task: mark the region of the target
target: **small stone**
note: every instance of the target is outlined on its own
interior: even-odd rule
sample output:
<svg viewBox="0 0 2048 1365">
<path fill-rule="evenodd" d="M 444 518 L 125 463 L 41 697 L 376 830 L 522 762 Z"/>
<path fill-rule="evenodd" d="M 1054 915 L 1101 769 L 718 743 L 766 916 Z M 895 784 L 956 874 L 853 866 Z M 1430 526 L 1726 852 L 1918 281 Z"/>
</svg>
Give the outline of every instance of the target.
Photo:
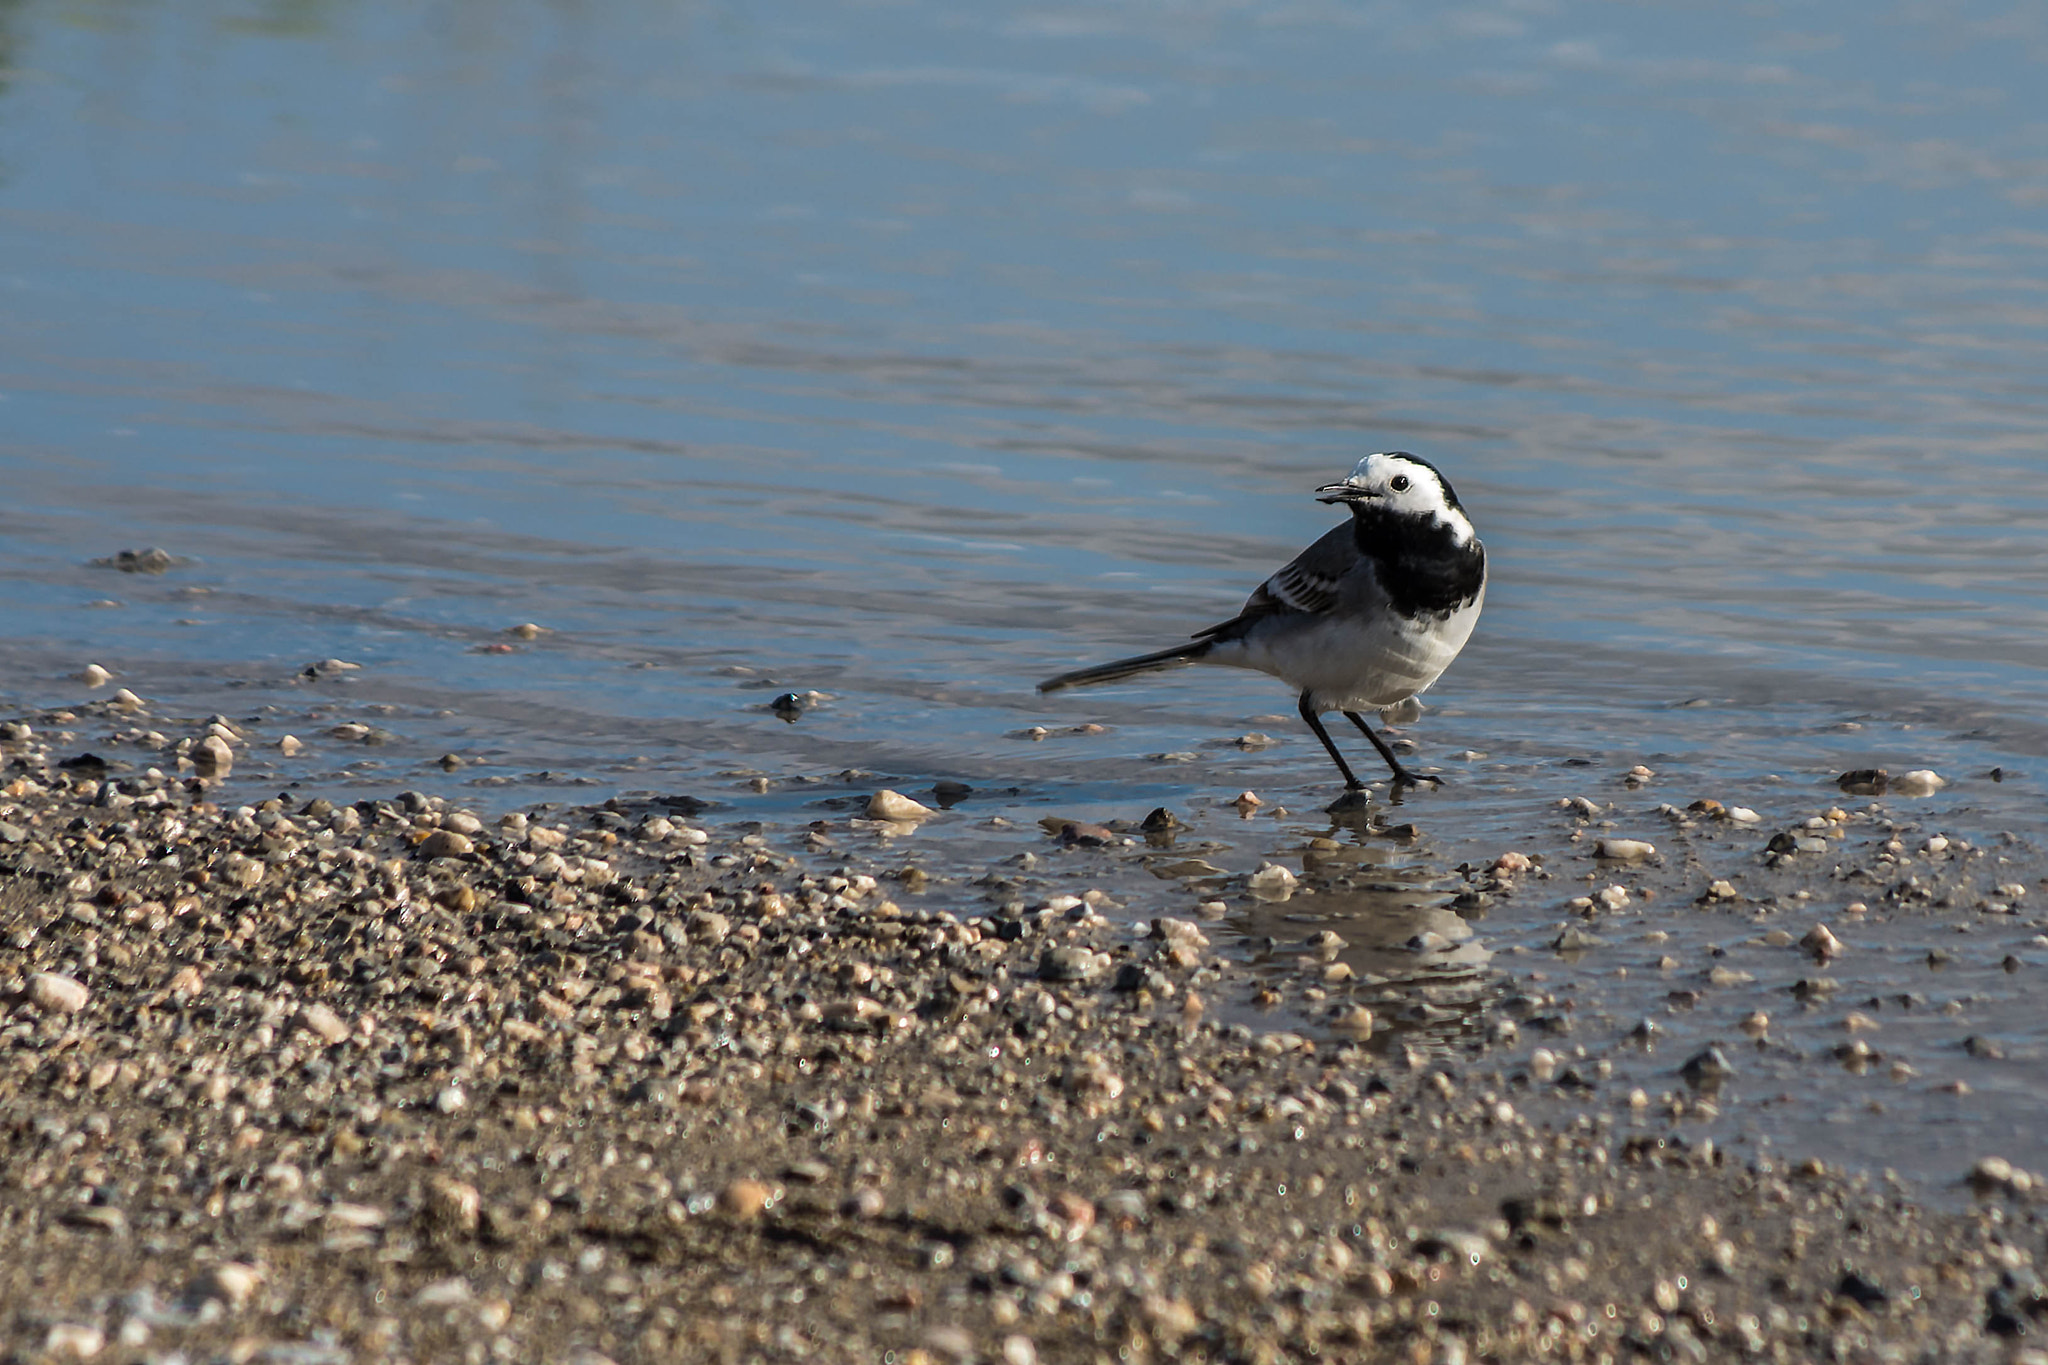
<svg viewBox="0 0 2048 1365">
<path fill-rule="evenodd" d="M 286 734 L 277 741 L 277 748 L 280 754 L 286 757 L 295 756 L 304 749 L 304 744 L 296 735 Z"/>
<path fill-rule="evenodd" d="M 1595 841 L 1594 854 L 1598 858 L 1627 863 L 1647 862 L 1657 857 L 1657 851 L 1651 843 L 1641 840 L 1622 838 L 1602 838 Z"/>
<path fill-rule="evenodd" d="M 1688 1083 L 1701 1088 L 1710 1088 L 1735 1073 L 1735 1068 L 1719 1048 L 1710 1046 L 1696 1054 L 1681 1067 L 1681 1075 Z"/>
<path fill-rule="evenodd" d="M 1824 961 L 1839 955 L 1845 950 L 1845 946 L 1824 923 L 1814 926 L 1800 941 L 1800 946 L 1818 960 Z"/>
<path fill-rule="evenodd" d="M 1329 1027 L 1335 1032 L 1352 1041 L 1363 1042 L 1372 1036 L 1375 1023 L 1373 1012 L 1365 1006 L 1352 1006 L 1342 1010 L 1329 1020 Z"/>
<path fill-rule="evenodd" d="M 1859 769 L 1845 772 L 1836 780 L 1840 789 L 1848 794 L 1875 796 L 1885 794 L 1890 784 L 1889 773 L 1883 769 Z"/>
<path fill-rule="evenodd" d="M 884 788 L 874 793 L 866 804 L 865 815 L 870 819 L 904 822 L 913 822 L 927 818 L 935 814 L 933 810 L 916 801 L 893 790 Z"/>
<path fill-rule="evenodd" d="M 1269 862 L 1264 864 L 1247 878 L 1247 889 L 1254 896 L 1263 900 L 1284 900 L 1292 895 L 1298 884 L 1298 877 L 1289 868 Z"/>
<path fill-rule="evenodd" d="M 97 663 L 90 663 L 77 676 L 77 680 L 90 688 L 98 688 L 107 684 L 115 675 Z"/>
<path fill-rule="evenodd" d="M 294 1019 L 300 1028 L 315 1035 L 330 1047 L 347 1041 L 350 1036 L 350 1028 L 333 1009 L 323 1003 L 311 1002 L 300 1007 Z"/>
<path fill-rule="evenodd" d="M 505 633 L 515 638 L 526 640 L 534 640 L 545 634 L 549 633 L 546 629 L 534 623 L 528 622 L 507 628 Z"/>
<path fill-rule="evenodd" d="M 142 710 L 146 704 L 140 697 L 127 688 L 122 688 L 113 693 L 109 700 L 111 705 L 123 711 L 133 712 Z"/>
<path fill-rule="evenodd" d="M 1265 803 L 1253 791 L 1247 790 L 1238 795 L 1232 803 L 1239 811 L 1241 815 L 1248 818 L 1252 812 Z"/>
<path fill-rule="evenodd" d="M 195 769 L 202 778 L 223 779 L 230 774 L 234 762 L 233 752 L 228 743 L 217 734 L 209 734 L 191 749 L 191 756 Z"/>
<path fill-rule="evenodd" d="M 467 1097 L 462 1088 L 456 1085 L 449 1085 L 438 1091 L 434 1102 L 436 1110 L 443 1114 L 452 1114 L 466 1107 Z"/>
<path fill-rule="evenodd" d="M 1751 1013 L 1742 1020 L 1740 1026 L 1745 1035 L 1760 1041 L 1768 1036 L 1770 1024 L 1769 1016 L 1764 1012 L 1759 1010 Z"/>
<path fill-rule="evenodd" d="M 1947 780 L 1931 769 L 1921 769 L 1908 772 L 1890 780 L 1890 790 L 1892 794 L 1910 797 L 1922 797 L 1931 795 L 1948 785 Z"/>
<path fill-rule="evenodd" d="M 1038 1365 L 1038 1354 L 1031 1338 L 1016 1333 L 1003 1338 L 1000 1350 L 1001 1365 Z"/>
<path fill-rule="evenodd" d="M 89 1324 L 59 1322 L 51 1325 L 45 1334 L 43 1351 L 46 1358 L 55 1361 L 91 1359 L 104 1348 L 106 1341 L 104 1330 Z"/>
<path fill-rule="evenodd" d="M 2010 1161 L 1998 1156 L 1987 1156 L 1976 1160 L 1967 1177 L 1968 1181 L 1979 1194 L 2010 1191 L 2015 1175 L 2019 1173 Z"/>
<path fill-rule="evenodd" d="M 436 1236 L 465 1238 L 475 1234 L 480 1224 L 481 1198 L 476 1186 L 446 1176 L 437 1175 L 429 1181 L 421 1211 L 429 1229 Z"/>
<path fill-rule="evenodd" d="M 1727 807 L 1724 813 L 1724 818 L 1733 823 L 1749 825 L 1761 822 L 1762 816 L 1753 809 L 1740 806 Z"/>
<path fill-rule="evenodd" d="M 431 831 L 419 842 L 418 851 L 421 856 L 429 858 L 459 858 L 469 856 L 474 850 L 474 842 L 467 836 L 451 829 L 442 828 Z"/>
<path fill-rule="evenodd" d="M 229 1261 L 215 1265 L 194 1279 L 187 1290 L 187 1298 L 195 1302 L 217 1301 L 231 1310 L 238 1310 L 248 1302 L 264 1279 L 263 1272 L 250 1264 Z"/>
<path fill-rule="evenodd" d="M 1111 960 L 1108 956 L 1078 945 L 1063 945 L 1047 949 L 1041 956 L 1038 971 L 1042 979 L 1058 981 L 1085 981 L 1094 979 L 1108 970 Z"/>
<path fill-rule="evenodd" d="M 743 1178 L 734 1180 L 725 1186 L 718 1195 L 716 1205 L 719 1212 L 735 1221 L 748 1222 L 760 1218 L 772 1202 L 773 1192 L 770 1187 L 758 1181 Z"/>
<path fill-rule="evenodd" d="M 39 1009 L 49 1013 L 77 1014 L 86 1007 L 91 993 L 84 984 L 72 977 L 54 972 L 40 971 L 28 975 L 26 990 L 28 1000 Z"/>
<path fill-rule="evenodd" d="M 1091 1201 L 1071 1190 L 1054 1193 L 1047 1201 L 1047 1212 L 1065 1225 L 1065 1241 L 1078 1241 L 1094 1226 L 1097 1211 Z"/>
</svg>

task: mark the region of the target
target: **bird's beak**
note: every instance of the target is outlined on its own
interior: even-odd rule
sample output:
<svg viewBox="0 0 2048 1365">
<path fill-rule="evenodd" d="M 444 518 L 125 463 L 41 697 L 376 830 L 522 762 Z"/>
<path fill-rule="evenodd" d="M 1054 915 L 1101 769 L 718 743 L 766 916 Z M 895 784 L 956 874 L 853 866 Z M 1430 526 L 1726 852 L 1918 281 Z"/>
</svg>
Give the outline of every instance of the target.
<svg viewBox="0 0 2048 1365">
<path fill-rule="evenodd" d="M 1327 504 L 1336 503 L 1354 503 L 1374 496 L 1370 491 L 1352 483 L 1347 480 L 1321 486 L 1315 490 L 1319 501 Z"/>
</svg>

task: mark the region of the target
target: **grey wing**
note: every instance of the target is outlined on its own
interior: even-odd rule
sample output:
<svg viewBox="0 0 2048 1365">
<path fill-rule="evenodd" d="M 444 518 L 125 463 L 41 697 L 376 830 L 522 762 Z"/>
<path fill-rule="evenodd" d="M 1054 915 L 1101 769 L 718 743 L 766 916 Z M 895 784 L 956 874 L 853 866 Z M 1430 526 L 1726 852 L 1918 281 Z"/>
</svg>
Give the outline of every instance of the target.
<svg viewBox="0 0 2048 1365">
<path fill-rule="evenodd" d="M 1249 597 L 1238 616 L 1197 633 L 1196 638 L 1233 639 L 1257 621 L 1279 614 L 1321 615 L 1337 604 L 1345 581 L 1362 563 L 1349 522 L 1333 528 L 1269 578 Z"/>
</svg>

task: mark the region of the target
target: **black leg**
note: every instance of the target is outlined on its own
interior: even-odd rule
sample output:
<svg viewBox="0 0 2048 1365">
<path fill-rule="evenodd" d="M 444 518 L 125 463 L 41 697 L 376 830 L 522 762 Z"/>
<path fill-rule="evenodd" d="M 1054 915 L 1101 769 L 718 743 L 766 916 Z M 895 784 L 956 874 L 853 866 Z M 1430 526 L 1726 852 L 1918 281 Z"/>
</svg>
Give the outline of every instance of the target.
<svg viewBox="0 0 2048 1365">
<path fill-rule="evenodd" d="M 1299 711 L 1302 717 L 1319 739 L 1345 779 L 1347 791 L 1359 791 L 1364 786 L 1356 777 L 1326 730 L 1317 713 L 1311 705 L 1309 692 L 1304 691 L 1300 696 Z"/>
<path fill-rule="evenodd" d="M 1428 783 L 1441 786 L 1441 778 L 1415 774 L 1403 766 L 1389 747 L 1358 713 L 1347 711 L 1343 712 L 1371 742 L 1388 765 L 1396 782 L 1410 784 Z"/>
</svg>

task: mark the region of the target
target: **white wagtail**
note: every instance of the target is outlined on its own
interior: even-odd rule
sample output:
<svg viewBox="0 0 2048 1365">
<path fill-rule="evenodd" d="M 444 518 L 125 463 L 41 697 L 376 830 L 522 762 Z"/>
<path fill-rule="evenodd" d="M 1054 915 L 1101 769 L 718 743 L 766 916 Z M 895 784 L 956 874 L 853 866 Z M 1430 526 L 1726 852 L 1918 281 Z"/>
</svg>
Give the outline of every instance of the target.
<svg viewBox="0 0 2048 1365">
<path fill-rule="evenodd" d="M 1411 773 L 1359 713 L 1396 706 L 1424 690 L 1449 666 L 1471 635 L 1482 607 L 1486 582 L 1486 553 L 1449 482 L 1429 463 L 1406 452 L 1383 452 L 1364 457 L 1346 480 L 1317 488 L 1320 502 L 1348 504 L 1351 521 L 1330 531 L 1256 589 L 1236 617 L 1197 633 L 1188 644 L 1058 675 L 1039 684 L 1040 692 L 1108 682 L 1197 662 L 1257 669 L 1299 689 L 1299 712 L 1329 753 L 1353 794 L 1363 787 L 1325 729 L 1320 713 L 1339 710 L 1363 732 L 1386 761 L 1397 784 L 1440 780 Z"/>
</svg>

